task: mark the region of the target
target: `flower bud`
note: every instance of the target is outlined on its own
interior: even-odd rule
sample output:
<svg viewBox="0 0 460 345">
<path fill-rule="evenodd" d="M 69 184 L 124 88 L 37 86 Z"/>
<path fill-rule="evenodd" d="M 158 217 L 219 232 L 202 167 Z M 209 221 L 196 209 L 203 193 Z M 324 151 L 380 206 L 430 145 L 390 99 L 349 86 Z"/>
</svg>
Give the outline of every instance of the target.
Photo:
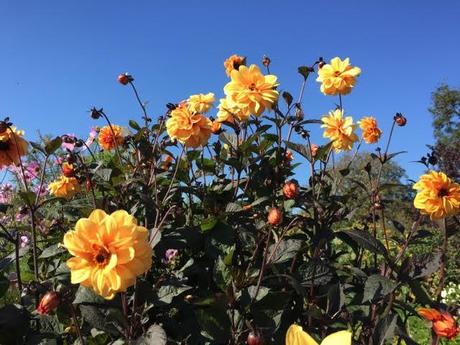
<svg viewBox="0 0 460 345">
<path fill-rule="evenodd" d="M 63 175 L 67 177 L 71 177 L 74 176 L 74 170 L 73 165 L 68 163 L 69 162 L 64 162 L 62 166 Z"/>
<path fill-rule="evenodd" d="M 131 82 L 135 80 L 134 79 L 131 75 L 127 73 L 123 73 L 118 76 L 118 80 L 122 85 L 126 85 Z"/>
<path fill-rule="evenodd" d="M 103 109 L 101 108 L 102 109 L 97 109 L 94 107 L 90 110 L 91 114 L 92 115 L 90 115 L 92 119 L 99 119 L 102 115 L 102 113 Z"/>
<path fill-rule="evenodd" d="M 282 213 L 278 208 L 274 207 L 269 212 L 267 220 L 269 224 L 275 226 L 280 224 L 282 220 Z"/>
<path fill-rule="evenodd" d="M 271 62 L 271 59 L 266 55 L 264 55 L 262 59 L 262 64 L 266 67 L 268 68 Z"/>
<path fill-rule="evenodd" d="M 394 120 L 398 126 L 405 126 L 407 122 L 407 119 L 400 113 L 396 113 L 395 117 L 394 115 Z"/>
<path fill-rule="evenodd" d="M 286 199 L 295 199 L 297 196 L 299 192 L 299 189 L 297 183 L 293 181 L 287 181 L 283 187 L 283 194 Z"/>
<path fill-rule="evenodd" d="M 317 144 L 312 143 L 310 147 L 311 156 L 314 157 L 316 156 L 318 149 L 319 148 Z"/>
<path fill-rule="evenodd" d="M 263 345 L 264 343 L 263 337 L 261 333 L 258 331 L 251 331 L 248 335 L 247 340 L 247 344 L 250 345 Z"/>
<path fill-rule="evenodd" d="M 60 297 L 58 293 L 54 291 L 48 291 L 42 298 L 36 311 L 40 314 L 48 314 L 52 311 L 57 308 L 60 303 Z"/>
</svg>

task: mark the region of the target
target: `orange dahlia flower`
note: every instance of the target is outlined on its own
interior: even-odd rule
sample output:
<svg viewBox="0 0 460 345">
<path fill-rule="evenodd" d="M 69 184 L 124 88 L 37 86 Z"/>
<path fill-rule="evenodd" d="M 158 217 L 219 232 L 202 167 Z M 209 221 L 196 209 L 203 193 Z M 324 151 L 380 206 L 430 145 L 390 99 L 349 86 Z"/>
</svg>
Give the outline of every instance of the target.
<svg viewBox="0 0 460 345">
<path fill-rule="evenodd" d="M 440 337 L 446 338 L 450 340 L 456 338 L 460 331 L 457 323 L 449 312 L 445 311 L 441 312 L 435 309 L 425 308 L 419 308 L 417 311 L 420 316 L 427 320 L 432 322 L 432 328 L 435 333 Z"/>
<path fill-rule="evenodd" d="M 244 111 L 247 117 L 252 114 L 259 116 L 267 109 L 271 110 L 274 103 L 278 100 L 279 94 L 275 89 L 278 85 L 276 76 L 272 75 L 263 75 L 257 66 L 253 64 L 249 68 L 245 66 L 240 66 L 240 69 L 231 71 L 231 81 L 223 88 L 227 98 L 228 105 L 233 108 L 234 106 Z"/>
<path fill-rule="evenodd" d="M 54 196 L 68 199 L 72 198 L 76 194 L 77 194 L 80 189 L 78 181 L 75 177 L 67 177 L 63 175 L 53 182 L 49 183 L 48 188 L 49 192 Z"/>
<path fill-rule="evenodd" d="M 419 181 L 412 187 L 418 191 L 414 201 L 414 206 L 421 211 L 422 214 L 429 215 L 431 219 L 437 219 L 458 214 L 460 211 L 460 185 L 454 182 L 442 172 L 431 171 L 427 174 L 421 176 Z"/>
<path fill-rule="evenodd" d="M 209 93 L 207 94 L 201 94 L 191 95 L 187 101 L 188 103 L 189 109 L 193 112 L 201 113 L 205 113 L 211 109 L 215 100 L 214 94 L 213 93 Z"/>
<path fill-rule="evenodd" d="M 344 95 L 350 93 L 356 82 L 356 77 L 360 76 L 361 70 L 360 68 L 351 66 L 348 58 L 342 61 L 339 57 L 336 57 L 331 60 L 330 64 L 324 64 L 318 71 L 318 76 L 316 81 L 321 82 L 321 92 L 326 95 L 335 95 L 339 94 Z"/>
<path fill-rule="evenodd" d="M 7 128 L 0 133 L 0 169 L 13 164 L 18 165 L 20 162 L 20 157 L 26 155 L 28 150 L 28 143 L 22 137 L 24 131 L 19 131 L 12 127 L 11 128 Z"/>
<path fill-rule="evenodd" d="M 382 131 L 378 127 L 376 119 L 373 117 L 363 117 L 358 123 L 362 131 L 362 136 L 365 142 L 369 144 L 372 144 L 377 142 L 381 136 L 382 135 Z"/>
<path fill-rule="evenodd" d="M 124 139 L 122 127 L 111 124 L 113 125 L 108 125 L 101 128 L 99 132 L 98 141 L 101 147 L 105 150 L 111 150 L 118 146 L 122 145 L 124 143 Z"/>
<path fill-rule="evenodd" d="M 71 283 L 80 284 L 85 287 L 91 288 L 99 295 L 107 299 L 112 299 L 116 293 L 125 291 L 135 283 L 137 277 L 150 269 L 152 262 L 152 250 L 148 242 L 148 230 L 142 226 L 138 226 L 135 218 L 123 210 L 116 211 L 109 215 L 102 210 L 96 209 L 86 218 L 82 218 L 77 221 L 75 229 L 67 232 L 64 236 L 64 245 L 73 257 L 66 262 L 71 272 Z"/>
<path fill-rule="evenodd" d="M 241 56 L 235 55 L 233 55 L 224 61 L 224 68 L 225 66 L 227 76 L 230 76 L 232 71 L 234 70 L 238 70 L 240 66 L 245 65 L 246 63 L 246 58 Z"/>
<path fill-rule="evenodd" d="M 328 116 L 325 116 L 321 119 L 323 123 L 320 127 L 325 128 L 325 130 L 322 137 L 328 138 L 333 142 L 333 146 L 336 152 L 339 152 L 343 150 L 351 150 L 353 145 L 358 139 L 357 135 L 354 132 L 356 125 L 353 124 L 353 120 L 351 116 L 343 118 L 343 110 L 339 108 L 335 110 L 330 112 Z"/>
<path fill-rule="evenodd" d="M 167 120 L 166 125 L 167 132 L 171 139 L 179 141 L 188 147 L 196 148 L 200 146 L 206 145 L 211 134 L 212 124 L 211 120 L 201 114 L 191 112 L 186 104 L 182 103 L 171 112 L 171 117 Z"/>
</svg>

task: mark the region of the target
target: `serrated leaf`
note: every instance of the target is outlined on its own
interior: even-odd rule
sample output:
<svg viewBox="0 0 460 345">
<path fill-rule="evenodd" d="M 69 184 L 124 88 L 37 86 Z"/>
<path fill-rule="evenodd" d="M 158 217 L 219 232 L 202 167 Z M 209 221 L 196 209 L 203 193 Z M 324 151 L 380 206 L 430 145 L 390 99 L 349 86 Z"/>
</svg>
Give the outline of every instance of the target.
<svg viewBox="0 0 460 345">
<path fill-rule="evenodd" d="M 337 235 L 344 234 L 350 238 L 359 245 L 368 250 L 374 253 L 381 254 L 387 257 L 387 252 L 383 244 L 366 231 L 362 230 L 347 230 L 337 233 Z"/>
<path fill-rule="evenodd" d="M 363 299 L 363 303 L 370 301 L 371 302 L 383 298 L 392 292 L 396 288 L 397 284 L 389 279 L 379 274 L 375 274 L 368 277 L 365 283 L 364 290 Z"/>
<path fill-rule="evenodd" d="M 388 315 L 379 320 L 377 324 L 373 333 L 373 340 L 374 340 L 373 344 L 378 345 L 383 345 L 387 343 L 391 342 L 395 334 L 396 327 L 397 315 L 395 314 L 388 314 Z"/>
<path fill-rule="evenodd" d="M 157 324 L 152 324 L 148 329 L 146 333 L 136 340 L 135 345 L 166 345 L 167 343 L 167 337 L 166 333 L 163 328 L 159 325 Z"/>
<path fill-rule="evenodd" d="M 44 149 L 47 155 L 51 155 L 52 154 L 61 146 L 62 142 L 62 138 L 59 136 L 56 137 L 45 144 L 45 148 Z"/>
<path fill-rule="evenodd" d="M 38 257 L 41 259 L 43 259 L 55 256 L 60 254 L 67 251 L 66 250 L 66 249 L 58 244 L 54 244 L 44 249 L 40 256 Z"/>
</svg>

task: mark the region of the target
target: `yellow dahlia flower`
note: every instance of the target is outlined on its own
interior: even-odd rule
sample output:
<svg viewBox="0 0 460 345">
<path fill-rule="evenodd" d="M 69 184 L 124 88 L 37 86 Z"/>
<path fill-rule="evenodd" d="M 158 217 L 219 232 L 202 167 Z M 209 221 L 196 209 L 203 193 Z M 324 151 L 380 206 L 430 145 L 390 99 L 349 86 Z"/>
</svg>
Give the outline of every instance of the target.
<svg viewBox="0 0 460 345">
<path fill-rule="evenodd" d="M 360 75 L 362 69 L 350 65 L 348 57 L 343 61 L 338 57 L 336 57 L 331 60 L 330 64 L 323 65 L 318 71 L 318 77 L 315 81 L 321 82 L 321 92 L 326 95 L 335 95 L 339 94 L 344 95 L 350 93 L 356 82 L 356 78 Z"/>
<path fill-rule="evenodd" d="M 245 112 L 246 117 L 252 114 L 259 116 L 263 113 L 265 109 L 272 109 L 273 104 L 278 100 L 279 94 L 275 89 L 278 85 L 276 76 L 272 75 L 263 75 L 257 66 L 253 64 L 249 68 L 245 66 L 240 66 L 238 70 L 231 71 L 231 81 L 224 86 L 224 91 L 227 97 L 227 102 L 230 107 L 237 107 Z"/>
<path fill-rule="evenodd" d="M 48 188 L 49 192 L 56 197 L 60 197 L 68 199 L 72 198 L 80 190 L 78 180 L 74 177 L 67 177 L 63 175 L 53 182 L 49 183 Z"/>
<path fill-rule="evenodd" d="M 201 113 L 205 113 L 211 109 L 215 100 L 214 94 L 213 93 L 210 93 L 206 94 L 199 94 L 190 96 L 188 100 L 189 109 L 193 112 Z"/>
<path fill-rule="evenodd" d="M 319 345 L 307 332 L 303 331 L 302 327 L 294 324 L 289 327 L 286 336 L 285 345 Z M 331 334 L 326 337 L 321 343 L 321 345 L 352 345 L 352 333 L 348 331 L 340 331 Z"/>
<path fill-rule="evenodd" d="M 378 127 L 376 119 L 373 117 L 363 117 L 358 123 L 362 131 L 362 136 L 365 142 L 369 144 L 372 144 L 377 142 L 382 134 L 382 131 Z"/>
<path fill-rule="evenodd" d="M 321 117 L 322 123 L 321 127 L 326 129 L 325 130 L 322 137 L 328 138 L 333 142 L 333 146 L 336 152 L 339 152 L 343 150 L 351 150 L 354 142 L 358 140 L 357 136 L 354 132 L 356 125 L 353 124 L 353 120 L 351 116 L 343 117 L 343 110 L 339 108 L 335 110 L 330 112 L 328 116 Z"/>
<path fill-rule="evenodd" d="M 235 55 L 233 55 L 224 61 L 224 68 L 225 66 L 227 76 L 230 76 L 232 71 L 234 70 L 238 70 L 240 66 L 245 65 L 246 63 L 246 58 L 241 56 Z"/>
<path fill-rule="evenodd" d="M 185 145 L 185 146 L 195 148 L 206 144 L 211 134 L 212 121 L 200 113 L 192 113 L 186 104 L 182 103 L 175 109 L 171 113 L 171 117 L 167 120 L 166 125 L 167 133 L 173 140 L 177 140 Z"/>
<path fill-rule="evenodd" d="M 233 123 L 236 118 L 240 121 L 247 121 L 249 117 L 249 113 L 246 111 L 241 109 L 235 105 L 231 106 L 232 102 L 228 102 L 227 98 L 222 98 L 218 107 L 217 120 L 219 122 L 226 122 Z"/>
<path fill-rule="evenodd" d="M 136 277 L 144 273 L 150 269 L 152 262 L 152 250 L 148 242 L 148 232 L 146 228 L 137 225 L 136 219 L 123 210 L 116 211 L 109 215 L 102 210 L 96 209 L 86 218 L 82 218 L 77 221 L 75 229 L 67 232 L 64 236 L 64 245 L 73 257 L 68 260 L 67 264 L 71 272 L 71 284 L 80 284 L 85 287 L 91 288 L 99 295 L 107 299 L 112 299 L 116 293 L 125 291 L 135 283 Z"/>
<path fill-rule="evenodd" d="M 3 130 L 0 134 L 0 169 L 13 164 L 18 165 L 20 162 L 20 157 L 26 155 L 28 150 L 28 142 L 22 138 L 23 131 L 19 131 L 12 127 Z"/>
<path fill-rule="evenodd" d="M 412 187 L 418 191 L 414 201 L 414 205 L 422 214 L 429 215 L 431 219 L 437 219 L 442 218 L 460 213 L 460 185 L 454 182 L 442 172 L 431 171 L 427 174 L 421 176 L 418 182 Z"/>
<path fill-rule="evenodd" d="M 122 145 L 124 143 L 124 139 L 122 127 L 113 124 L 110 126 L 108 125 L 101 128 L 99 132 L 98 141 L 101 147 L 105 150 L 111 150 L 118 146 Z"/>
</svg>

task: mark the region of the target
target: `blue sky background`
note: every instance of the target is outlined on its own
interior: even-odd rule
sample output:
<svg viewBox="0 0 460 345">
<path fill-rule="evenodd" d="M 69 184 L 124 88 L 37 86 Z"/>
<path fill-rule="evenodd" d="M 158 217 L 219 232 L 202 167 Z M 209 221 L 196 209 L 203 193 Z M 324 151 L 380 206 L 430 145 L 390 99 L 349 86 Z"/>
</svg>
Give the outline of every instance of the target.
<svg viewBox="0 0 460 345">
<path fill-rule="evenodd" d="M 302 78 L 296 72 L 298 66 L 310 64 L 321 55 L 328 60 L 335 56 L 350 57 L 353 64 L 362 68 L 362 74 L 354 91 L 344 98 L 345 111 L 357 119 L 364 115 L 374 115 L 387 135 L 395 112 L 402 112 L 408 119 L 408 127 L 397 129 L 391 151 L 408 150 L 399 160 L 412 178 L 417 178 L 424 167 L 410 162 L 419 159 L 426 151 L 425 144 L 432 143 L 431 115 L 427 112 L 431 92 L 440 82 L 460 87 L 459 52 L 459 25 L 460 1 L 299 1 L 182 1 L 60 0 L 34 1 L 0 0 L 0 116 L 9 115 L 17 126 L 25 130 L 28 138 L 36 137 L 38 129 L 44 134 L 75 133 L 84 137 L 91 126 L 104 123 L 90 120 L 87 110 L 93 105 L 104 108 L 115 123 L 126 124 L 130 118 L 139 119 L 141 114 L 129 89 L 117 84 L 116 77 L 121 72 L 128 71 L 134 75 L 143 99 L 149 101 L 149 112 L 152 117 L 163 113 L 166 103 L 179 101 L 194 93 L 214 92 L 219 98 L 227 79 L 222 64 L 225 58 L 234 53 L 247 56 L 249 62 L 259 63 L 263 54 L 268 54 L 272 60 L 271 72 L 279 77 L 280 88 L 297 96 Z M 305 113 L 319 116 L 333 108 L 337 99 L 321 95 L 318 84 L 311 78 L 304 99 Z M 323 142 L 321 129 L 313 129 L 313 142 Z"/>
</svg>

